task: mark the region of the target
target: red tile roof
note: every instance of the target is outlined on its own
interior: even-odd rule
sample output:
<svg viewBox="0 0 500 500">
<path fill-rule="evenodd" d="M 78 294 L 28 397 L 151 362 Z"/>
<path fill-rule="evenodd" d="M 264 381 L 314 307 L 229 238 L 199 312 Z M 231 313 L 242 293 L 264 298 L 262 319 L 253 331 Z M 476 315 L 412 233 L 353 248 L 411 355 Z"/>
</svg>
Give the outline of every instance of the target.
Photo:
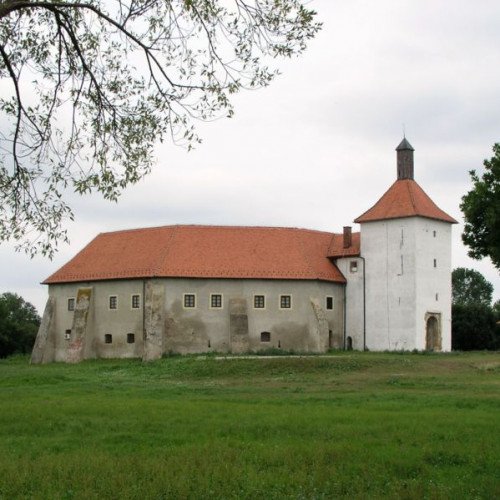
<svg viewBox="0 0 500 500">
<path fill-rule="evenodd" d="M 360 232 L 356 232 L 352 233 L 352 237 L 351 246 L 344 248 L 344 241 L 343 234 L 333 234 L 327 256 L 332 258 L 353 257 L 360 255 Z"/>
<path fill-rule="evenodd" d="M 304 229 L 261 227 L 179 226 L 166 226 L 105 233 L 100 234 L 70 261 L 44 281 L 45 284 L 131 278 L 166 277 L 283 279 L 310 279 L 344 283 L 345 278 L 328 256 L 333 256 L 338 246 L 337 241 L 342 235 Z M 359 236 L 352 235 L 357 243 L 359 254 Z"/>
<path fill-rule="evenodd" d="M 440 209 L 437 206 L 416 182 L 411 179 L 405 179 L 403 180 L 397 180 L 380 199 L 375 205 L 355 220 L 356 223 L 369 222 L 389 219 L 418 216 L 439 220 L 451 223 L 457 223 L 457 221 Z"/>
</svg>

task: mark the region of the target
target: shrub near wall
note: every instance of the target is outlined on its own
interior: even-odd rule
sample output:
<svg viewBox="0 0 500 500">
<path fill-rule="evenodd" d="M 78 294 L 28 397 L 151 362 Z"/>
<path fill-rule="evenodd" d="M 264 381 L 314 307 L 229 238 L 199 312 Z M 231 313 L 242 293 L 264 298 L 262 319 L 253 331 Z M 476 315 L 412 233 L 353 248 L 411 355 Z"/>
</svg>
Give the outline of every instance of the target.
<svg viewBox="0 0 500 500">
<path fill-rule="evenodd" d="M 478 304 L 458 305 L 452 305 L 452 350 L 494 350 L 500 348 L 500 334 L 498 325 L 496 325 L 496 319 L 495 314 L 491 307 L 483 304 Z"/>
</svg>

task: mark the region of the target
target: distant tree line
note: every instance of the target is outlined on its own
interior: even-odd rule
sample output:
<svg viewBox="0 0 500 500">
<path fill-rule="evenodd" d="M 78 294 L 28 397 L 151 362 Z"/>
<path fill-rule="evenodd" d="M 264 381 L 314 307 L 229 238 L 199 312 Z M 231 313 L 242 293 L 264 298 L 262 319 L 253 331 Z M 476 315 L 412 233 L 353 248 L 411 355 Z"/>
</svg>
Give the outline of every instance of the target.
<svg viewBox="0 0 500 500">
<path fill-rule="evenodd" d="M 492 305 L 493 286 L 484 277 L 481 273 L 472 269 L 458 268 L 452 272 L 452 350 L 500 350 L 500 300 Z"/>
<path fill-rule="evenodd" d="M 30 353 L 32 349 L 40 323 L 40 318 L 34 306 L 15 293 L 4 293 L 0 295 L 0 359 L 16 353 Z"/>
</svg>

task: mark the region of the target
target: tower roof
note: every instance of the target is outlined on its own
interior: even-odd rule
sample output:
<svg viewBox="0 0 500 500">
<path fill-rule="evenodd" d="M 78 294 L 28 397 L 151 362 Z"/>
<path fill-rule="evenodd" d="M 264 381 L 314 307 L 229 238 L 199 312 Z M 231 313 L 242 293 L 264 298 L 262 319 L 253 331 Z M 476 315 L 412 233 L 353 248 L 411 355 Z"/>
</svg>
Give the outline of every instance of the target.
<svg viewBox="0 0 500 500">
<path fill-rule="evenodd" d="M 412 179 L 400 179 L 395 182 L 377 202 L 374 206 L 360 216 L 355 221 L 356 223 L 369 222 L 392 219 L 418 216 L 456 224 L 458 222 L 439 208 L 416 182 Z"/>
<path fill-rule="evenodd" d="M 396 151 L 408 150 L 413 151 L 414 151 L 414 149 L 405 137 L 404 137 L 400 144 L 397 146 Z"/>
</svg>

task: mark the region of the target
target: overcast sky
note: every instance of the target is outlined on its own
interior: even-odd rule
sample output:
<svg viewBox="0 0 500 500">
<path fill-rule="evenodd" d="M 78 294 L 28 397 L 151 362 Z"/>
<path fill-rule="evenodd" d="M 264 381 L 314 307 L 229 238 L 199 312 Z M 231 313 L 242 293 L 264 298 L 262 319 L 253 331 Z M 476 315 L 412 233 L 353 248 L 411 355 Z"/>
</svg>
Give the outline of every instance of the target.
<svg viewBox="0 0 500 500">
<path fill-rule="evenodd" d="M 203 142 L 193 153 L 168 144 L 158 148 L 158 163 L 152 175 L 125 193 L 118 204 L 101 201 L 98 197 L 74 197 L 75 222 L 68 225 L 71 245 L 63 246 L 53 261 L 38 257 L 32 260 L 14 251 L 14 245 L 0 244 L 0 291 L 17 292 L 43 312 L 48 290 L 40 282 L 71 258 L 98 233 L 125 228 L 175 224 L 259 225 L 300 227 L 338 232 L 375 203 L 396 178 L 396 146 L 402 140 L 404 123 L 407 137 L 415 149 L 415 179 L 440 207 L 461 222 L 460 199 L 470 188 L 469 169 L 481 171 L 483 159 L 492 157 L 492 145 L 500 140 L 500 2 L 496 0 L 377 0 L 317 0 L 310 3 L 325 27 L 302 57 L 279 64 L 282 74 L 269 88 L 241 94 L 234 99 L 236 117 L 198 125 Z M 479 270 L 495 287 L 495 298 L 500 299 L 500 277 L 489 260 L 472 261 L 460 239 L 462 224 L 453 226 L 453 267 L 469 267 Z"/>
</svg>

